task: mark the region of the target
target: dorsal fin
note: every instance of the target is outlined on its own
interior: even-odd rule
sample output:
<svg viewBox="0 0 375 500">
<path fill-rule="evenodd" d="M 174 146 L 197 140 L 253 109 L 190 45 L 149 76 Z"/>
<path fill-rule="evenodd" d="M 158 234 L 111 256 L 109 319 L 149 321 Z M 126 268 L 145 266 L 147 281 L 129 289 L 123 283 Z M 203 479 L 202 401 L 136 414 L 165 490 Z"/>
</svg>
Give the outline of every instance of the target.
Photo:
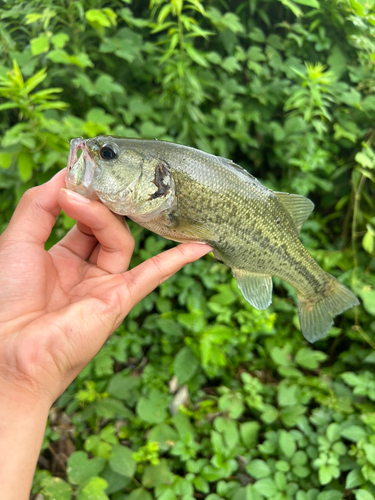
<svg viewBox="0 0 375 500">
<path fill-rule="evenodd" d="M 314 204 L 308 199 L 300 195 L 291 194 L 283 192 L 275 192 L 275 194 L 286 209 L 290 214 L 296 227 L 298 233 L 299 233 L 305 220 L 308 218 L 314 207 Z"/>
</svg>

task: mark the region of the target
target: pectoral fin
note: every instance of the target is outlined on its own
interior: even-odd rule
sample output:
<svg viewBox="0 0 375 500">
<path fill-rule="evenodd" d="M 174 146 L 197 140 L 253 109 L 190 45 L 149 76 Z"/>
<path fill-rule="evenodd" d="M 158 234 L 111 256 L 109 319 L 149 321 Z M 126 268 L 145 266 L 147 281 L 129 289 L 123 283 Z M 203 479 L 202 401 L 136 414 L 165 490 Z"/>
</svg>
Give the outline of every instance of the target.
<svg viewBox="0 0 375 500">
<path fill-rule="evenodd" d="M 196 240 L 202 240 L 206 242 L 218 241 L 218 237 L 208 228 L 203 224 L 193 219 L 177 217 L 173 219 L 173 223 L 172 228 L 175 232 Z"/>
<path fill-rule="evenodd" d="M 260 310 L 267 308 L 272 303 L 272 277 L 267 275 L 247 272 L 236 268 L 233 272 L 238 285 L 244 297 L 251 305 Z"/>
<path fill-rule="evenodd" d="M 298 233 L 299 233 L 305 220 L 308 218 L 314 207 L 314 204 L 308 199 L 300 195 L 291 194 L 283 192 L 275 192 L 275 194 L 288 212 L 291 216 L 293 220 Z"/>
</svg>

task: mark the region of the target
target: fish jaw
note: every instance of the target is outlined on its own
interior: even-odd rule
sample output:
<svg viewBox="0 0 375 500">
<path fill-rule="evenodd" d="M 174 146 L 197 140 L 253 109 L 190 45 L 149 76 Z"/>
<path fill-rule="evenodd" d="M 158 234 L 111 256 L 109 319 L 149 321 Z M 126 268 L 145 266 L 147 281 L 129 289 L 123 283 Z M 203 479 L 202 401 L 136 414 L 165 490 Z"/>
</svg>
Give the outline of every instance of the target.
<svg viewBox="0 0 375 500">
<path fill-rule="evenodd" d="M 91 158 L 86 146 L 86 141 L 82 138 L 77 138 L 70 141 L 70 149 L 67 167 L 68 170 L 65 179 L 67 188 L 76 192 L 90 199 L 99 200 L 98 195 L 93 190 L 91 185 L 93 181 L 96 168 L 95 162 Z M 77 160 L 77 154 L 80 149 L 82 153 Z"/>
</svg>

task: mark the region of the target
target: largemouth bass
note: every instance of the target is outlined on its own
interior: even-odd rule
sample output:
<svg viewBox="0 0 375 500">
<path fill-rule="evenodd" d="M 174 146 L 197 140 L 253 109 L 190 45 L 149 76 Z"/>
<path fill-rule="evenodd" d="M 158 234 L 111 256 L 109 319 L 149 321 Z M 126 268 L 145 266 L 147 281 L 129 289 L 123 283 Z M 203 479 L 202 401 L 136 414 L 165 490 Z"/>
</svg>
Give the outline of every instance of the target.
<svg viewBox="0 0 375 500">
<path fill-rule="evenodd" d="M 360 303 L 355 295 L 335 278 L 323 270 L 309 254 L 299 239 L 300 228 L 313 209 L 313 203 L 303 196 L 271 191 L 244 169 L 229 160 L 206 153 L 193 148 L 163 141 L 115 138 L 108 136 L 101 136 L 91 139 L 72 139 L 66 181 L 67 187 L 91 199 L 98 199 L 116 214 L 125 215 L 142 226 L 166 238 L 180 242 L 203 242 L 212 246 L 215 257 L 230 266 L 245 299 L 258 310 L 269 306 L 272 300 L 272 276 L 277 276 L 294 287 L 298 295 L 298 308 L 301 330 L 306 339 L 313 342 L 326 335 L 333 323 L 333 317 Z M 77 159 L 77 150 L 82 150 L 81 156 Z"/>
</svg>

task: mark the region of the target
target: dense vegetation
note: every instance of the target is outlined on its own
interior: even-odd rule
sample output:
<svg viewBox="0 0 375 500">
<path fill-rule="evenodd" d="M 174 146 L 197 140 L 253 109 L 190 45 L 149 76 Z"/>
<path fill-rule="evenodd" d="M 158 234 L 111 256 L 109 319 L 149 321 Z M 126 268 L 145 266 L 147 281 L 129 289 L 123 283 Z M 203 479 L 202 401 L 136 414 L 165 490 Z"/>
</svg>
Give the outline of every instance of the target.
<svg viewBox="0 0 375 500">
<path fill-rule="evenodd" d="M 97 0 L 2 0 L 0 7 L 0 231 L 4 228 L 24 190 L 45 181 L 67 164 L 68 140 L 78 136 L 91 137 L 99 134 L 164 139 L 186 144 L 235 160 L 271 188 L 307 195 L 315 202 L 315 210 L 303 229 L 301 239 L 324 269 L 335 275 L 358 294 L 362 305 L 338 317 L 327 338 L 309 346 L 300 334 L 293 289 L 276 279 L 273 306 L 258 312 L 243 299 L 228 269 L 209 256 L 185 268 L 139 304 L 98 354 L 52 408 L 32 493 L 44 500 L 151 500 L 199 499 L 216 500 L 288 500 L 372 500 L 375 496 L 375 153 L 373 142 L 375 135 L 375 0 L 191 0 Z M 132 266 L 173 244 L 132 225 L 137 244 Z M 62 214 L 49 243 L 58 239 L 75 223 Z"/>
</svg>

